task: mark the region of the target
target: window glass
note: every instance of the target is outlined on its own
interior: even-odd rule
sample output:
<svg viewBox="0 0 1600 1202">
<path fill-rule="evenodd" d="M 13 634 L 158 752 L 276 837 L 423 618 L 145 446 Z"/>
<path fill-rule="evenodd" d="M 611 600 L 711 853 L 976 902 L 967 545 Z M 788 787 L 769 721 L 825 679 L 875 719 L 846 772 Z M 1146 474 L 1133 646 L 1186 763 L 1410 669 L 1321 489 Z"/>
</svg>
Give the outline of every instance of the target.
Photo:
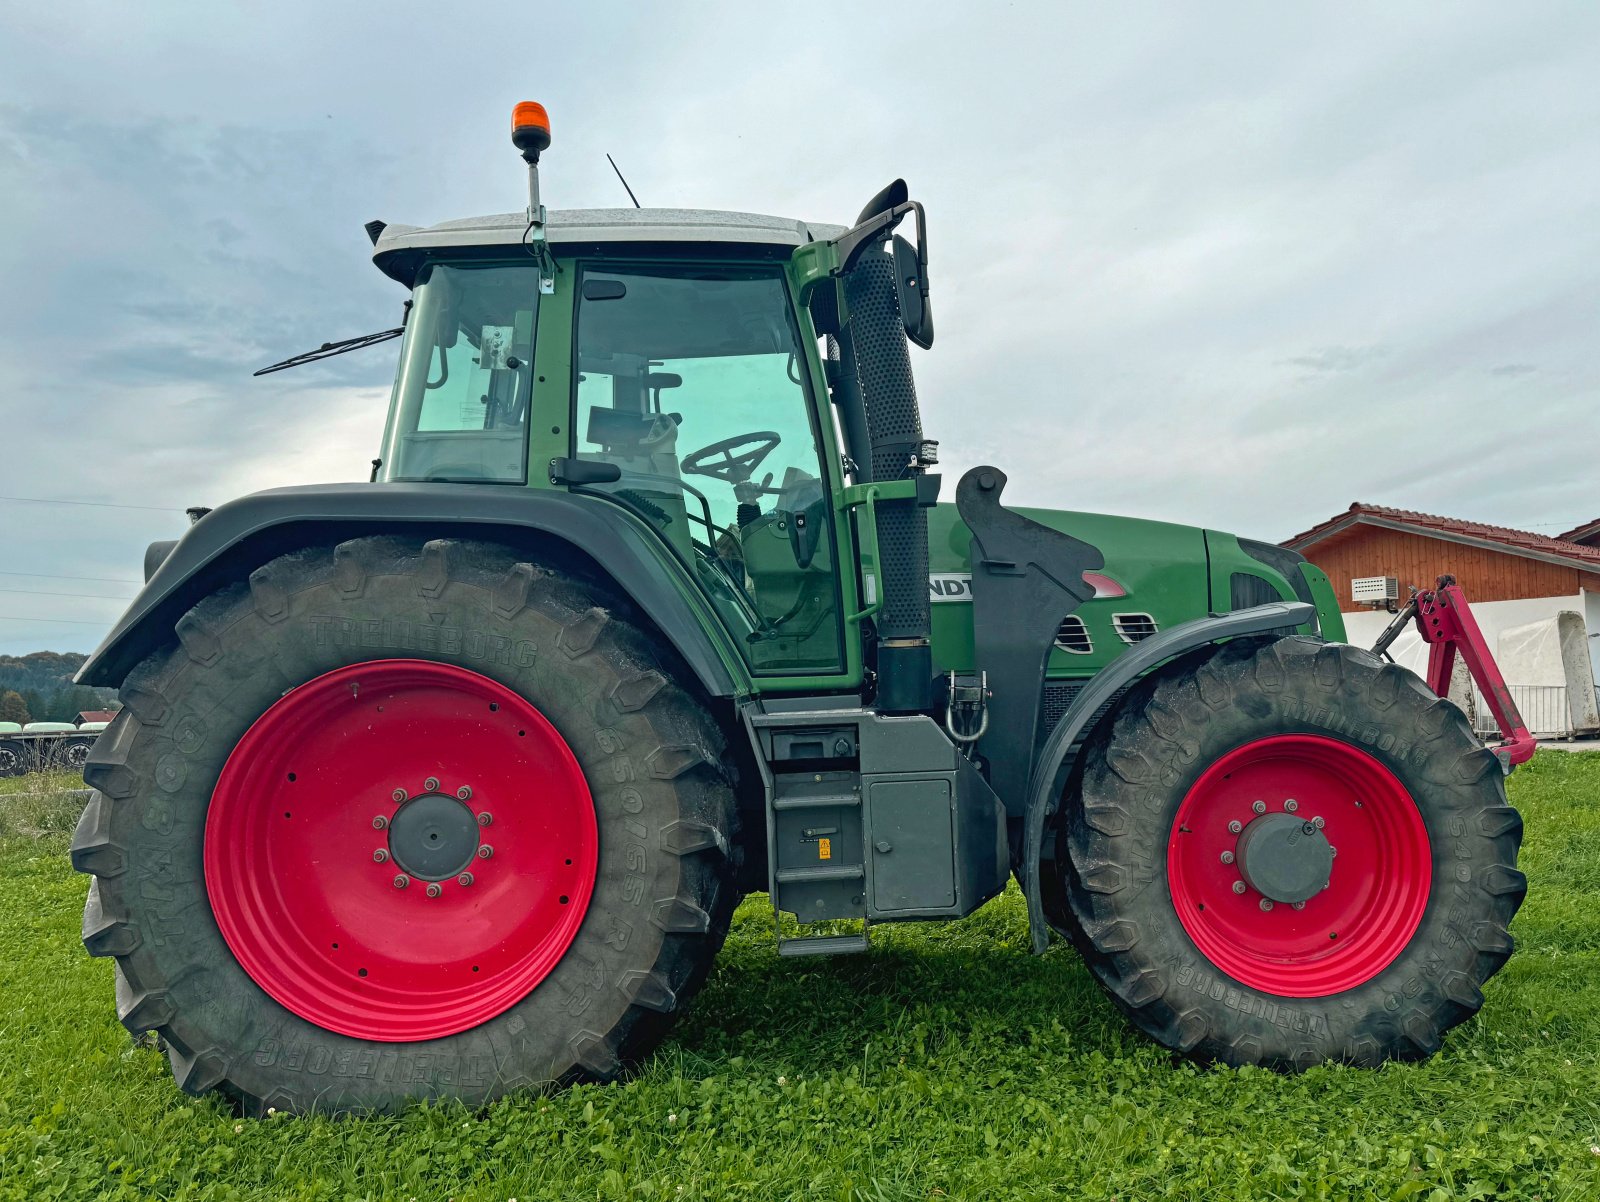
<svg viewBox="0 0 1600 1202">
<path fill-rule="evenodd" d="M 539 293 L 536 266 L 521 264 L 434 264 L 424 269 L 414 290 L 391 410 L 391 427 L 384 454 L 386 479 L 525 482 L 528 404 L 531 385 L 534 329 Z"/>
<path fill-rule="evenodd" d="M 641 514 L 688 563 L 732 627 L 741 633 L 753 666 L 767 671 L 840 669 L 839 607 L 828 506 L 805 372 L 783 276 L 779 270 L 699 266 L 585 268 L 580 289 L 574 432 L 577 458 L 614 463 L 621 479 L 599 487 Z"/>
</svg>

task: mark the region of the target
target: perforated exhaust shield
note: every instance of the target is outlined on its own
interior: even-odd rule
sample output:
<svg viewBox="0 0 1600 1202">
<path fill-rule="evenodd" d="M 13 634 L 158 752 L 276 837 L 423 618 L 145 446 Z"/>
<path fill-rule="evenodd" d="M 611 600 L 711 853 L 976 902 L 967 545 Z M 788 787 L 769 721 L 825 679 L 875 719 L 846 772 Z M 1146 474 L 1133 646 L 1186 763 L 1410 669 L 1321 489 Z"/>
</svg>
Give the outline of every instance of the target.
<svg viewBox="0 0 1600 1202">
<path fill-rule="evenodd" d="M 865 253 L 843 281 L 849 320 L 841 337 L 845 363 L 854 365 L 870 443 L 870 462 L 861 465 L 871 481 L 903 480 L 922 436 L 918 403 L 905 334 L 900 317 L 892 257 L 879 249 Z M 884 606 L 875 620 L 881 640 L 927 640 L 930 629 L 927 515 L 913 500 L 895 500 L 876 504 L 877 526 L 884 592 Z"/>
</svg>

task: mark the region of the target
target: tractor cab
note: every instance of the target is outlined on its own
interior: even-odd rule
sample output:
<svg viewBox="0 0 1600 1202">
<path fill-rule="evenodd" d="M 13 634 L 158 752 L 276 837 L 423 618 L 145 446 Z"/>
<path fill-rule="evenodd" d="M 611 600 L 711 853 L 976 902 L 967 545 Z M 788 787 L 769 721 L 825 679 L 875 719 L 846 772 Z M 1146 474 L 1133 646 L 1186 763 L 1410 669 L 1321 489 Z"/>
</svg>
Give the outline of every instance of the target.
<svg viewBox="0 0 1600 1202">
<path fill-rule="evenodd" d="M 842 462 L 828 410 L 816 337 L 795 290 L 790 253 L 835 230 L 736 214 L 594 210 L 550 213 L 544 223 L 554 288 L 540 291 L 541 262 L 519 243 L 527 220 L 520 214 L 430 230 L 386 228 L 376 242 L 377 263 L 412 287 L 378 478 L 383 482 L 485 484 L 578 491 L 622 508 L 653 531 L 711 599 L 744 646 L 754 670 L 842 668 L 842 605 L 827 497 L 841 484 Z"/>
<path fill-rule="evenodd" d="M 654 533 L 711 601 L 753 673 L 859 678 L 861 653 L 847 638 L 848 615 L 868 610 L 879 583 L 842 579 L 837 499 L 850 484 L 875 479 L 858 377 L 875 366 L 845 331 L 842 278 L 868 253 L 887 267 L 883 309 L 898 325 L 901 308 L 914 315 L 913 336 L 931 339 L 919 210 L 898 182 L 875 198 L 855 230 L 750 214 L 683 210 L 546 210 L 538 199 L 538 156 L 550 143 L 542 113 L 517 110 L 514 138 L 529 164 L 530 202 L 527 211 L 419 228 L 373 223 L 374 262 L 411 290 L 388 424 L 375 481 L 517 486 L 582 493 L 620 507 Z M 894 481 L 918 473 L 919 436 L 895 450 Z M 822 337 L 836 335 L 832 381 L 843 412 L 835 425 Z M 912 211 L 918 215 L 918 246 L 891 237 L 894 226 Z"/>
</svg>

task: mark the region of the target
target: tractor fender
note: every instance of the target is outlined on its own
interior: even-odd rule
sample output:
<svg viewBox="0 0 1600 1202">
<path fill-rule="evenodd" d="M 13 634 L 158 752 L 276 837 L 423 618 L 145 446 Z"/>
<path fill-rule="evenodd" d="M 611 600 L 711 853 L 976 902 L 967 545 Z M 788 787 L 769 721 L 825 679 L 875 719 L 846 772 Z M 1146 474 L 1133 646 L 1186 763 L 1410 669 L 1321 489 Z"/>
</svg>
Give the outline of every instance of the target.
<svg viewBox="0 0 1600 1202">
<path fill-rule="evenodd" d="M 1086 732 L 1093 715 L 1129 684 L 1167 660 L 1201 646 L 1236 637 L 1293 628 L 1315 620 L 1315 606 L 1299 601 L 1272 603 L 1186 622 L 1136 643 L 1088 682 L 1058 721 L 1035 761 L 1029 776 L 1022 866 L 1033 952 L 1041 955 L 1048 946 L 1050 928 L 1044 913 L 1039 879 L 1045 821 L 1060 792 L 1059 773 L 1073 747 Z"/>
<path fill-rule="evenodd" d="M 152 546 L 146 584 L 75 678 L 78 684 L 116 687 L 153 647 L 169 637 L 177 620 L 205 595 L 246 579 L 252 570 L 277 555 L 315 542 L 338 541 L 362 535 L 424 533 L 430 537 L 476 537 L 523 543 L 529 533 L 562 541 L 610 576 L 660 630 L 712 697 L 729 697 L 747 690 L 727 665 L 737 662 L 737 652 L 713 623 L 708 623 L 690 601 L 698 586 L 657 538 L 618 506 L 561 491 L 497 485 L 426 483 L 357 483 L 280 488 L 252 494 L 224 504 L 204 515 L 153 565 L 162 545 Z"/>
</svg>

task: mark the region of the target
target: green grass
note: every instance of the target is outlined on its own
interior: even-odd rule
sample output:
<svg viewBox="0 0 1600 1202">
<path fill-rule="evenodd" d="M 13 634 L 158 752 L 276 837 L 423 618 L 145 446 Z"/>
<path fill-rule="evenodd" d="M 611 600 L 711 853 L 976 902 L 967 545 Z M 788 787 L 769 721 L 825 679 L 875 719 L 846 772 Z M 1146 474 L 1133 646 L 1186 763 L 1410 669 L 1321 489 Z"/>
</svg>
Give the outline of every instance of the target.
<svg viewBox="0 0 1600 1202">
<path fill-rule="evenodd" d="M 1515 927 L 1520 951 L 1487 989 L 1487 1007 L 1429 1062 L 1372 1072 L 1324 1067 L 1296 1077 L 1180 1064 L 1131 1033 L 1065 947 L 1037 960 L 1025 955 L 1025 913 L 1014 891 L 962 924 L 877 928 L 871 956 L 830 962 L 778 962 L 764 896 L 746 903 L 711 981 L 670 1042 L 640 1075 L 624 1084 L 507 1100 L 477 1114 L 446 1106 L 375 1120 L 237 1119 L 222 1102 L 179 1094 L 159 1053 L 132 1042 L 112 1016 L 110 965 L 82 953 L 77 928 L 86 881 L 69 870 L 64 853 L 77 804 L 69 797 L 6 796 L 38 790 L 38 777 L 0 783 L 0 1198 L 150 1198 L 599 1199 L 1256 1198 L 1573 1199 L 1600 1198 L 1600 1036 L 1600 756 L 1543 752 L 1510 783 L 1528 826 L 1523 862 L 1533 884 Z"/>
</svg>

